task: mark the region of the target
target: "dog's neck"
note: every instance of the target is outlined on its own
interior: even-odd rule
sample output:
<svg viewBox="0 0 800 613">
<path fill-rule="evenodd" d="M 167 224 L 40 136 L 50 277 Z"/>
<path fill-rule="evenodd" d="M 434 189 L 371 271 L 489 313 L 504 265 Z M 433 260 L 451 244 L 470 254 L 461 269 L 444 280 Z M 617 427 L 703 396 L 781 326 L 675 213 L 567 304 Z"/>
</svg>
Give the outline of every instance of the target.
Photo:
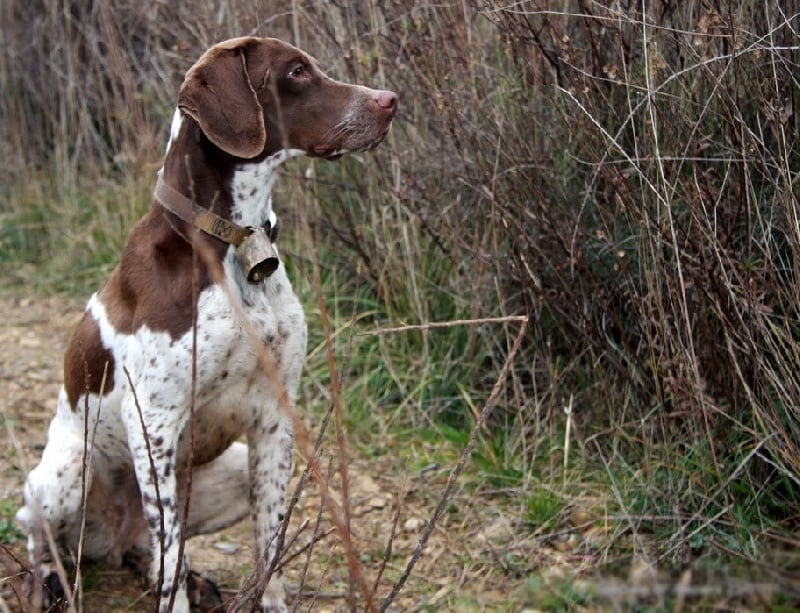
<svg viewBox="0 0 800 613">
<path fill-rule="evenodd" d="M 304 154 L 303 150 L 289 149 L 281 150 L 258 161 L 235 160 L 217 149 L 216 155 L 230 158 L 227 171 L 219 172 L 219 159 L 214 166 L 217 170 L 212 174 L 206 170 L 204 160 L 192 160 L 182 153 L 185 149 L 183 142 L 197 138 L 189 134 L 188 125 L 192 120 L 176 109 L 172 122 L 163 171 L 165 179 L 172 187 L 180 191 L 188 198 L 241 226 L 262 226 L 269 222 L 274 225 L 277 218 L 272 209 L 271 189 L 277 176 L 277 167 L 288 158 Z"/>
<path fill-rule="evenodd" d="M 260 162 L 241 164 L 235 167 L 230 186 L 232 204 L 231 209 L 231 221 L 242 226 L 263 226 L 268 221 L 274 226 L 277 218 L 272 208 L 272 199 L 271 192 L 273 184 L 277 176 L 277 167 L 288 158 L 304 154 L 299 150 L 282 150 Z"/>
</svg>

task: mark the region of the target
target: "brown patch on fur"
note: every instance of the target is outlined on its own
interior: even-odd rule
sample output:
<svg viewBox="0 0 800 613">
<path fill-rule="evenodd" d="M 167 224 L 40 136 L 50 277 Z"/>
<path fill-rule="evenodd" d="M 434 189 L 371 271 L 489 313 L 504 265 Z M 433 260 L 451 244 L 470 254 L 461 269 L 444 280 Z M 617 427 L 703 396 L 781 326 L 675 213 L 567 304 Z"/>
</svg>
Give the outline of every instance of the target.
<svg viewBox="0 0 800 613">
<path fill-rule="evenodd" d="M 86 393 L 105 394 L 112 390 L 114 385 L 114 358 L 111 352 L 103 346 L 100 336 L 100 331 L 96 321 L 86 312 L 79 323 L 66 350 L 64 358 L 64 384 L 68 399 L 73 411 L 77 409 L 77 403 L 80 396 Z"/>
<path fill-rule="evenodd" d="M 220 262 L 227 248 L 226 243 L 195 232 L 184 223 L 160 207 L 154 207 L 133 229 L 121 256 L 120 263 L 99 293 L 99 298 L 105 307 L 109 321 L 117 333 L 132 334 L 142 326 L 147 326 L 152 332 L 164 332 L 174 339 L 179 338 L 191 328 L 193 309 L 198 293 L 212 282 L 211 274 L 200 255 L 195 256 L 192 243 L 193 238 L 202 251 Z"/>
<path fill-rule="evenodd" d="M 179 108 L 199 123 L 207 138 L 221 149 L 240 158 L 254 158 L 262 152 L 266 144 L 266 133 L 262 108 L 252 84 L 243 47 L 218 45 L 205 54 L 201 60 L 190 69 L 179 92 Z"/>
</svg>

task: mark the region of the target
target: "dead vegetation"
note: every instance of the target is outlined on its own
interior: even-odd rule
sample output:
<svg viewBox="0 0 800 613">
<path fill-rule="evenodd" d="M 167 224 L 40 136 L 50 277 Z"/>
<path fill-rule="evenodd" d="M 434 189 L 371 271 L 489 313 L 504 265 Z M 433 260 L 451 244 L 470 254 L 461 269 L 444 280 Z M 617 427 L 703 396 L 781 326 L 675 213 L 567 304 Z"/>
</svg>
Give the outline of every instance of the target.
<svg viewBox="0 0 800 613">
<path fill-rule="evenodd" d="M 314 322 L 301 410 L 312 437 L 337 396 L 340 412 L 318 458 L 323 478 L 305 486 L 287 535 L 287 574 L 304 606 L 319 610 L 379 607 L 404 572 L 423 530 L 443 510 L 393 606 L 405 609 L 593 608 L 725 606 L 744 610 L 798 605 L 797 523 L 799 467 L 798 271 L 800 8 L 797 2 L 634 2 L 466 0 L 462 2 L 210 2 L 183 6 L 110 0 L 83 3 L 10 0 L 2 4 L 0 190 L 2 283 L 38 297 L 59 291 L 86 296 L 112 266 L 127 230 L 147 204 L 182 73 L 208 45 L 225 37 L 250 33 L 280 36 L 312 52 L 335 76 L 399 90 L 401 114 L 384 149 L 334 167 L 302 161 L 287 167 L 277 193 L 295 278 Z M 28 338 L 23 325 L 32 303 L 7 305 L 11 350 L 1 367 L 9 401 L 3 410 L 9 436 L 4 504 L 14 512 L 22 453 L 35 456 L 59 378 L 59 300 L 29 325 L 40 332 Z M 248 573 L 236 553 L 208 560 L 227 588 L 237 590 Z M 469 447 L 467 469 L 448 491 L 448 476 Z M 514 350 L 521 323 L 506 316 L 528 317 L 525 342 Z M 108 586 L 120 578 L 97 571 L 97 585 Z M 336 426 L 348 432 L 346 449 L 336 437 Z M 141 583 L 126 604 L 136 610 Z M 320 503 L 326 486 L 334 506 Z M 340 488 L 345 466 L 351 488 Z M 9 578 L 18 567 L 5 556 Z M 100 594 L 87 586 L 86 603 Z"/>
</svg>

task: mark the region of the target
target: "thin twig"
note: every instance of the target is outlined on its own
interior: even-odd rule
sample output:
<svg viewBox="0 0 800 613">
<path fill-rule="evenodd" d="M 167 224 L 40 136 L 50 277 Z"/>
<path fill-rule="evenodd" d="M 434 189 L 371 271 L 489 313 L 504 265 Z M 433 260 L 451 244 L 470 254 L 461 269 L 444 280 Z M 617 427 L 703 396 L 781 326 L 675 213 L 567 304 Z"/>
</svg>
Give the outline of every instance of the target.
<svg viewBox="0 0 800 613">
<path fill-rule="evenodd" d="M 389 328 L 381 328 L 369 331 L 359 332 L 356 336 L 370 336 L 402 332 L 455 327 L 467 325 L 476 325 L 502 323 L 517 322 L 528 322 L 528 317 L 524 315 L 517 315 L 513 316 L 508 316 L 472 319 L 463 319 L 451 320 L 440 322 L 431 322 L 423 324 L 415 324 Z"/>
<path fill-rule="evenodd" d="M 281 551 L 280 562 L 277 569 L 278 570 L 284 566 L 286 562 L 283 558 L 283 555 L 288 552 L 306 529 L 310 523 L 308 519 L 304 519 L 291 537 L 286 542 Z"/>
<path fill-rule="evenodd" d="M 0 544 L 0 561 L 4 569 L 5 575 L 4 584 L 9 586 L 13 592 L 20 610 L 25 611 L 30 611 L 35 610 L 24 590 L 20 578 L 22 576 L 29 573 L 25 565 L 18 559 L 13 550 L 3 544 Z"/>
<path fill-rule="evenodd" d="M 333 410 L 338 455 L 342 502 L 342 522 L 344 530 L 341 536 L 348 565 L 349 606 L 351 611 L 356 611 L 356 583 L 358 583 L 365 599 L 365 609 L 370 612 L 375 610 L 373 595 L 368 589 L 358 557 L 352 540 L 350 510 L 349 479 L 347 448 L 344 431 L 340 398 L 341 384 L 340 376 L 337 372 L 331 330 L 330 319 L 322 287 L 319 260 L 314 240 L 310 247 L 311 251 L 313 283 L 317 294 L 317 300 L 325 345 L 330 379 L 330 391 Z"/>
<path fill-rule="evenodd" d="M 69 586 L 65 570 L 60 558 L 56 553 L 53 553 L 53 561 L 55 565 L 57 575 L 64 591 L 64 596 L 66 600 L 69 613 L 76 613 L 74 598 Z M 42 522 L 42 527 L 46 537 L 48 546 L 52 552 L 57 552 L 57 546 L 51 529 L 49 524 L 46 520 Z"/>
<path fill-rule="evenodd" d="M 172 589 L 168 609 L 172 610 L 178 587 L 180 575 L 183 563 L 193 480 L 193 467 L 195 443 L 195 421 L 197 386 L 197 348 L 198 316 L 197 299 L 199 295 L 199 268 L 198 251 L 195 247 L 192 251 L 192 337 L 191 360 L 191 381 L 189 423 L 189 444 L 186 462 L 186 479 L 184 499 L 184 510 L 181 525 L 177 562 L 172 585 Z M 194 247 L 198 244 L 199 230 L 195 229 L 192 238 Z"/>
<path fill-rule="evenodd" d="M 333 527 L 323 532 L 319 532 L 319 526 L 316 526 L 309 541 L 290 555 L 288 553 L 290 547 L 284 548 L 280 562 L 277 568 L 278 571 L 282 570 L 285 566 L 306 552 L 308 553 L 309 558 L 315 546 L 337 530 Z M 299 584 L 303 583 L 308 569 L 306 569 L 300 576 Z M 320 506 L 318 520 L 321 521 L 321 515 L 323 510 Z"/>
<path fill-rule="evenodd" d="M 279 544 L 284 537 L 290 514 L 294 509 L 309 476 L 313 475 L 321 486 L 320 494 L 323 506 L 328 512 L 344 547 L 349 573 L 349 602 L 351 610 L 355 610 L 355 587 L 357 583 L 366 601 L 365 606 L 366 611 L 375 611 L 373 595 L 368 588 L 359 559 L 351 538 L 349 510 L 350 510 L 346 449 L 339 396 L 344 377 L 344 369 L 337 374 L 334 358 L 332 342 L 334 335 L 331 331 L 321 283 L 319 262 L 313 240 L 311 245 L 314 287 L 316 291 L 320 310 L 331 382 L 331 402 L 317 436 L 312 454 L 308 454 L 307 433 L 304 441 L 298 440 L 298 448 L 307 464 L 287 510 L 287 514 L 279 538 Z M 322 440 L 330 419 L 333 414 L 336 427 L 337 440 L 342 488 L 342 516 L 337 513 L 336 506 L 328 491 L 328 479 L 321 474 L 317 461 Z M 311 233 L 307 218 L 303 214 L 302 220 L 304 227 Z M 346 360 L 352 348 L 352 334 L 347 345 Z M 301 421 L 298 425 L 304 434 L 305 429 Z M 276 563 L 276 559 L 270 568 L 269 573 L 273 571 Z M 357 318 L 354 310 L 353 321 Z"/>
<path fill-rule="evenodd" d="M 310 564 L 316 537 L 321 527 L 324 506 L 320 505 L 311 539 L 308 544 L 307 553 L 302 572 L 300 576 L 298 587 L 298 592 L 301 590 L 306 578 Z M 300 603 L 300 599 L 299 597 L 294 600 L 292 611 L 296 611 Z M 329 462 L 329 473 L 331 468 L 332 458 Z M 322 488 L 327 487 L 323 483 Z"/>
<path fill-rule="evenodd" d="M 373 592 L 377 593 L 381 579 L 388 563 L 391 558 L 393 550 L 393 542 L 396 535 L 405 496 L 407 492 L 407 488 L 405 488 L 398 494 L 394 516 L 384 555 L 374 581 L 373 588 Z"/>
<path fill-rule="evenodd" d="M 86 390 L 84 408 L 84 452 L 81 478 L 82 500 L 79 535 L 76 559 L 76 570 L 72 593 L 82 594 L 81 565 L 85 536 L 86 514 L 88 507 L 88 501 L 94 453 L 89 457 L 89 435 L 88 431 L 89 421 L 89 400 L 90 394 L 88 376 L 88 362 L 84 355 L 84 364 L 86 380 Z M 103 374 L 99 391 L 97 395 L 98 399 L 97 413 L 91 435 L 91 448 L 93 449 L 99 423 L 103 399 L 105 395 L 109 364 L 107 360 L 104 365 Z M 79 600 L 79 604 L 82 610 L 82 596 Z"/>
<path fill-rule="evenodd" d="M 340 395 L 344 379 L 345 368 L 337 372 L 333 343 L 335 334 L 331 329 L 330 319 L 322 286 L 320 261 L 305 207 L 301 211 L 301 222 L 308 236 L 313 236 L 308 247 L 312 268 L 312 283 L 315 290 L 319 310 L 330 379 L 330 393 L 334 419 L 342 497 L 341 519 L 333 513 L 332 518 L 337 526 L 341 524 L 341 539 L 348 568 L 348 604 L 351 611 L 356 611 L 356 585 L 364 597 L 364 610 L 375 611 L 374 593 L 370 591 L 352 537 L 350 511 L 350 489 L 346 439 L 344 430 Z M 351 334 L 348 339 L 344 360 L 347 364 L 353 343 L 352 325 L 357 319 L 357 310 L 354 302 L 350 325 Z M 327 485 L 322 490 L 324 504 L 328 506 L 328 498 Z M 357 274 L 355 284 L 357 293 L 361 276 Z M 315 196 L 312 201 L 318 205 L 318 200 Z"/>
</svg>

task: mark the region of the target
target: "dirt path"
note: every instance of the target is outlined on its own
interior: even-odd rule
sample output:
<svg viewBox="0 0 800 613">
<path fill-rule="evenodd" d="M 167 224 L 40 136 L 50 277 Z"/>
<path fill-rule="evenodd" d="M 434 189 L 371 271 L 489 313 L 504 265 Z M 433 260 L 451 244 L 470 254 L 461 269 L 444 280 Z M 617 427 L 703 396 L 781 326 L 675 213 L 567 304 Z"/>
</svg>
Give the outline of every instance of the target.
<svg viewBox="0 0 800 613">
<path fill-rule="evenodd" d="M 61 358 L 66 341 L 82 310 L 82 303 L 61 298 L 34 299 L 5 296 L 0 298 L 0 398 L 5 440 L 0 458 L 0 504 L 3 540 L 20 559 L 25 560 L 24 544 L 8 522 L 20 502 L 24 473 L 38 462 L 61 379 Z M 532 545 L 488 500 L 475 500 L 465 492 L 456 493 L 409 580 L 392 610 L 498 610 L 521 597 L 518 580 L 499 559 L 508 555 L 526 568 L 541 563 L 533 560 Z M 351 531 L 366 582 L 371 588 L 379 577 L 376 602 L 386 596 L 399 578 L 441 494 L 450 467 L 443 467 L 417 474 L 410 473 L 388 453 L 375 460 L 349 459 Z M 300 610 L 329 611 L 348 610 L 348 575 L 342 542 L 325 512 L 321 517 L 318 533 L 327 535 L 312 548 L 307 572 L 302 576 L 314 528 L 320 516 L 320 493 L 316 484 L 310 484 L 303 492 L 288 533 L 290 538 L 284 575 L 289 593 L 300 600 Z M 247 521 L 216 535 L 195 538 L 187 545 L 192 567 L 217 582 L 226 597 L 231 597 L 251 570 L 250 536 L 251 527 Z M 145 582 L 131 570 L 84 569 L 84 611 L 148 611 L 152 605 Z M 6 581 L 1 596 L 13 611 L 13 597 Z M 342 497 L 336 485 L 331 486 L 332 497 L 340 504 Z M 333 474 L 330 483 L 339 484 L 339 475 Z M 388 542 L 392 550 L 384 564 Z M 333 450 L 326 450 L 324 458 L 334 455 Z M 364 608 L 364 599 L 359 599 L 358 609 Z"/>
</svg>

